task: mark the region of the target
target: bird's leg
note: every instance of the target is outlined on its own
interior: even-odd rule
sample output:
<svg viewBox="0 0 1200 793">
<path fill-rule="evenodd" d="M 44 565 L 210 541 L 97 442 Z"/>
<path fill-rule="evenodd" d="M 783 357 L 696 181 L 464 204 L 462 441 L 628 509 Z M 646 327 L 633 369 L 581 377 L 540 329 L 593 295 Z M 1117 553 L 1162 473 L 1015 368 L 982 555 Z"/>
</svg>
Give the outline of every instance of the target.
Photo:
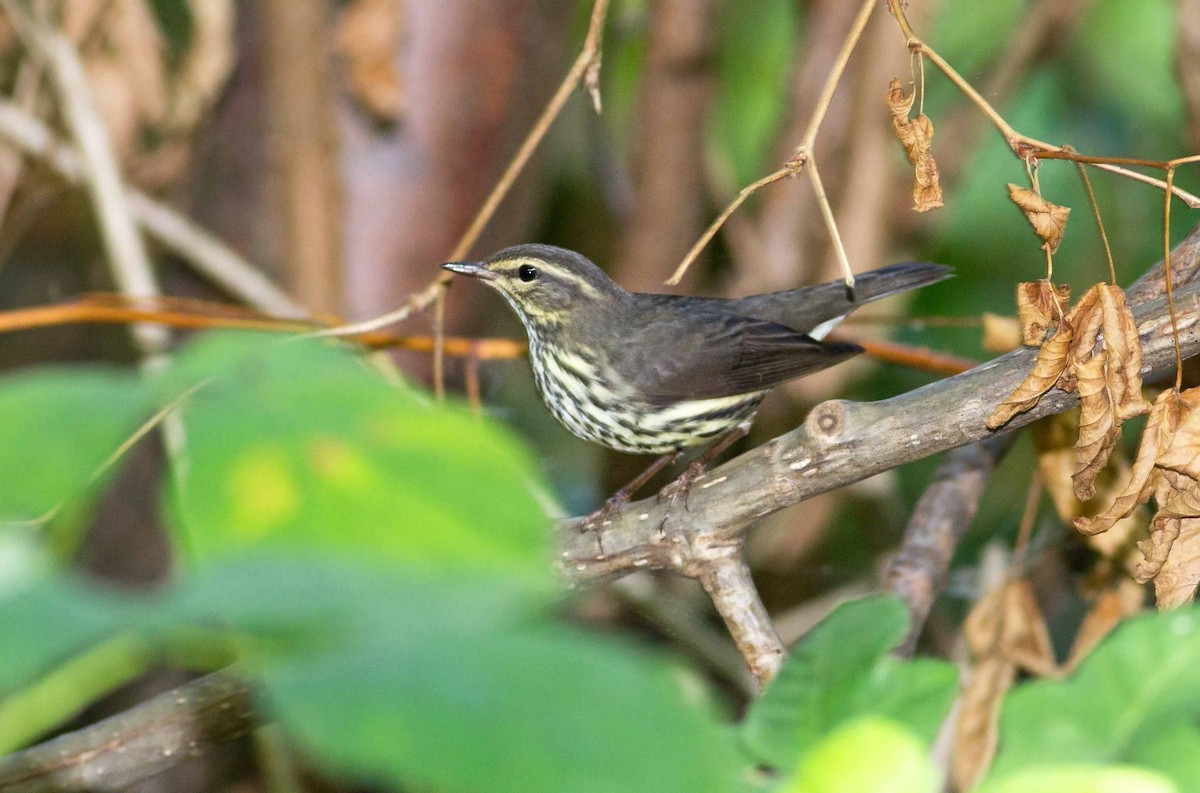
<svg viewBox="0 0 1200 793">
<path fill-rule="evenodd" d="M 599 529 L 613 512 L 623 506 L 657 474 L 665 468 L 677 461 L 682 452 L 672 452 L 664 455 L 659 458 L 636 477 L 618 490 L 595 512 L 585 518 L 581 525 L 581 530 L 585 531 L 592 528 Z"/>
<path fill-rule="evenodd" d="M 667 512 L 669 514 L 680 497 L 684 499 L 685 510 L 688 508 L 688 499 L 692 485 L 705 471 L 708 465 L 735 443 L 749 433 L 751 422 L 745 420 L 716 441 L 695 460 L 689 464 L 678 478 L 664 488 L 662 492 L 669 493 L 670 502 Z"/>
</svg>

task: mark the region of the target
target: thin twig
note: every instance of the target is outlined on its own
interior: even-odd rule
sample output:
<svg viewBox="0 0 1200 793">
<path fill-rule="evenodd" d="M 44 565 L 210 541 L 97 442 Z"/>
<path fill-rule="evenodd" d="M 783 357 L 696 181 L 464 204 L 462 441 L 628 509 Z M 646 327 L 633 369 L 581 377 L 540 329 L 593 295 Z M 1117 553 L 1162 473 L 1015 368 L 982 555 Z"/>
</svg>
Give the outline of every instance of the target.
<svg viewBox="0 0 1200 793">
<path fill-rule="evenodd" d="M 1179 324 L 1177 316 L 1172 276 L 1170 234 L 1170 221 L 1172 198 L 1171 186 L 1174 175 L 1174 168 L 1167 169 L 1166 180 L 1167 188 L 1164 192 L 1164 209 L 1163 232 L 1165 288 L 1170 317 L 1176 364 L 1175 390 L 1180 391 L 1182 386 L 1183 366 L 1183 358 L 1179 333 Z"/>
<path fill-rule="evenodd" d="M 838 231 L 835 217 L 823 185 L 815 159 L 810 159 L 808 172 L 822 217 L 833 243 L 836 257 L 843 270 L 846 286 L 852 289 L 854 285 L 854 278 L 841 236 Z"/>
<path fill-rule="evenodd" d="M 467 229 L 450 252 L 447 260 L 459 260 L 466 256 L 528 162 L 570 97 L 586 77 L 595 81 L 600 58 L 603 29 L 610 0 L 595 0 L 583 47 L 572 66 Z M 411 295 L 403 305 L 395 310 L 374 318 L 323 332 L 319 335 L 338 336 L 355 335 L 371 332 L 402 321 L 412 315 L 426 310 L 451 281 L 450 273 L 442 273 L 424 288 Z"/>
<path fill-rule="evenodd" d="M 1080 154 L 1067 147 L 1054 145 L 1020 133 L 960 74 L 935 50 L 916 35 L 908 21 L 903 8 L 903 0 L 887 0 L 888 9 L 896 20 L 910 50 L 929 59 L 957 89 L 969 99 L 1002 135 L 1015 154 L 1022 159 L 1059 159 L 1085 163 L 1170 191 L 1193 208 L 1200 208 L 1200 198 L 1165 182 L 1128 169 L 1124 166 L 1151 167 L 1166 171 L 1179 160 L 1163 162 L 1131 158 L 1104 157 Z"/>
<path fill-rule="evenodd" d="M 669 285 L 677 285 L 687 270 L 725 222 L 749 196 L 770 184 L 798 174 L 813 158 L 813 148 L 818 133 L 850 56 L 859 40 L 877 0 L 865 0 L 832 65 L 804 135 L 794 154 L 783 167 L 743 188 L 735 198 L 708 227 L 665 283 Z M 833 213 L 821 189 L 817 197 L 836 246 L 840 251 L 848 285 L 853 285 L 853 278 L 834 224 L 829 223 Z"/>
<path fill-rule="evenodd" d="M 1075 162 L 1076 168 L 1087 194 L 1105 251 L 1110 273 L 1110 283 L 1116 286 L 1117 282 L 1115 271 L 1115 265 L 1108 237 L 1105 229 L 1100 210 L 1085 167 L 1083 163 Z"/>
<path fill-rule="evenodd" d="M 786 178 L 792 177 L 799 173 L 803 163 L 790 161 L 785 166 L 743 188 L 709 226 L 685 256 L 683 260 L 665 283 L 669 285 L 677 285 L 693 262 L 713 238 L 725 222 L 741 205 L 748 198 L 763 187 Z"/>
<path fill-rule="evenodd" d="M 115 282 L 123 293 L 136 297 L 151 297 L 160 294 L 156 277 L 137 228 L 133 221 L 115 152 L 106 128 L 94 104 L 83 67 L 71 43 L 61 34 L 38 23 L 14 0 L 2 0 L 3 8 L 33 55 L 45 60 L 58 93 L 62 113 L 83 158 L 83 178 L 90 194 Z M 144 323 L 133 327 L 135 341 L 152 366 L 159 366 L 156 357 L 166 349 L 169 339 L 166 328 Z"/>
<path fill-rule="evenodd" d="M 866 355 L 874 360 L 902 366 L 915 370 L 945 375 L 958 374 L 969 370 L 979 365 L 979 361 L 884 339 L 856 339 L 855 343 L 864 348 Z"/>
<path fill-rule="evenodd" d="M 189 305 L 195 301 L 182 300 L 180 308 L 173 308 L 177 302 L 170 299 L 159 299 L 164 308 L 141 307 L 120 295 L 99 294 L 85 296 L 73 302 L 0 312 L 0 333 L 71 324 L 129 324 L 146 321 L 181 329 L 206 329 L 219 328 L 267 331 L 281 333 L 304 333 L 320 327 L 319 323 L 284 320 L 256 314 L 219 313 L 214 310 Z M 505 338 L 474 338 L 446 336 L 442 345 L 445 354 L 454 357 L 471 357 L 480 361 L 514 359 L 527 354 L 527 342 Z M 356 337 L 353 341 L 372 349 L 398 349 L 426 353 L 433 352 L 437 343 L 430 335 L 399 335 L 377 332 Z"/>
<path fill-rule="evenodd" d="M 148 234 L 180 256 L 192 268 L 247 304 L 279 316 L 300 317 L 308 313 L 253 266 L 219 240 L 173 209 L 137 190 L 130 189 L 127 193 L 128 207 L 134 218 Z M 85 180 L 85 166 L 78 152 L 57 138 L 44 123 L 11 102 L 0 101 L 0 137 L 26 154 L 43 162 L 68 183 L 81 185 Z"/>
</svg>

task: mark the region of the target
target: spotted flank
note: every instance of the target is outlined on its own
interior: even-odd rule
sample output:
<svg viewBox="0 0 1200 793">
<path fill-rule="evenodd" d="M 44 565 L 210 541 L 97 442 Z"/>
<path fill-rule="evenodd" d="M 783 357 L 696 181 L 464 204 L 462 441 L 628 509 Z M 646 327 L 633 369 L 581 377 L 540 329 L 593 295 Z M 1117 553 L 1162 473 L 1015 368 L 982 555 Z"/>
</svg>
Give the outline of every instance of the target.
<svg viewBox="0 0 1200 793">
<path fill-rule="evenodd" d="M 578 437 L 629 453 L 664 454 L 703 443 L 728 432 L 753 415 L 765 395 L 765 391 L 723 397 L 680 401 L 663 406 L 653 405 L 638 399 L 629 389 L 599 376 L 596 362 L 576 352 L 550 351 L 535 342 L 531 347 L 536 385 L 545 403 L 556 418 Z"/>
</svg>

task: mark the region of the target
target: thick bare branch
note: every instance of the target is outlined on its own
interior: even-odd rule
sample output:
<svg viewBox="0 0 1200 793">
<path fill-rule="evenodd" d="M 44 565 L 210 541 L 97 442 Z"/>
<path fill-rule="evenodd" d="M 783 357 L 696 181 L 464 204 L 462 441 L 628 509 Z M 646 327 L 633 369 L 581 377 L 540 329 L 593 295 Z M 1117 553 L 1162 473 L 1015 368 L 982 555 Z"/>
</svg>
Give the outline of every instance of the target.
<svg viewBox="0 0 1200 793">
<path fill-rule="evenodd" d="M 228 675 L 211 675 L 174 689 L 129 710 L 0 760 L 0 789 L 8 793 L 44 793 L 68 791 L 122 791 L 188 759 L 201 756 L 217 746 L 247 733 L 257 722 L 251 706 L 248 690 L 243 683 Z"/>
<path fill-rule="evenodd" d="M 736 541 L 727 545 L 711 546 L 703 561 L 696 560 L 697 576 L 714 603 L 751 671 L 760 683 L 765 684 L 777 673 L 782 663 L 785 651 L 783 644 L 757 592 L 748 567 L 742 555 L 742 542 Z"/>
<path fill-rule="evenodd" d="M 985 486 L 1000 457 L 1008 450 L 1017 434 L 1009 432 L 984 441 L 963 446 L 948 453 L 935 473 L 932 481 L 919 500 L 909 521 L 899 551 L 890 564 L 885 579 L 885 588 L 904 598 L 913 617 L 909 635 L 897 649 L 898 653 L 909 656 L 915 652 L 917 642 L 933 604 L 945 586 L 950 563 L 958 544 L 969 529 Z"/>
</svg>

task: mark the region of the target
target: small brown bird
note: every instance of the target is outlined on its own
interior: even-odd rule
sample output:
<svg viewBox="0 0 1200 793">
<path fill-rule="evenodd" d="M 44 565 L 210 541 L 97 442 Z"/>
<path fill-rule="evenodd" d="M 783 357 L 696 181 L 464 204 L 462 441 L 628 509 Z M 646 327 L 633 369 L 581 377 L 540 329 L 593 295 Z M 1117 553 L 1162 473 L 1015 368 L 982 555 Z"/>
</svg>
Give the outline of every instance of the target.
<svg viewBox="0 0 1200 793">
<path fill-rule="evenodd" d="M 842 281 L 733 299 L 706 298 L 627 292 L 587 258 L 572 251 L 547 245 L 529 244 L 506 248 L 480 262 L 452 262 L 441 265 L 451 272 L 479 279 L 502 294 L 521 318 L 529 337 L 531 361 L 539 393 L 555 417 L 577 436 L 623 452 L 669 454 L 746 428 L 769 389 L 785 381 L 823 369 L 862 352 L 858 344 L 821 341 L 835 323 L 864 303 L 949 278 L 949 267 L 920 262 L 900 263 L 862 274 L 851 291 Z"/>
</svg>

